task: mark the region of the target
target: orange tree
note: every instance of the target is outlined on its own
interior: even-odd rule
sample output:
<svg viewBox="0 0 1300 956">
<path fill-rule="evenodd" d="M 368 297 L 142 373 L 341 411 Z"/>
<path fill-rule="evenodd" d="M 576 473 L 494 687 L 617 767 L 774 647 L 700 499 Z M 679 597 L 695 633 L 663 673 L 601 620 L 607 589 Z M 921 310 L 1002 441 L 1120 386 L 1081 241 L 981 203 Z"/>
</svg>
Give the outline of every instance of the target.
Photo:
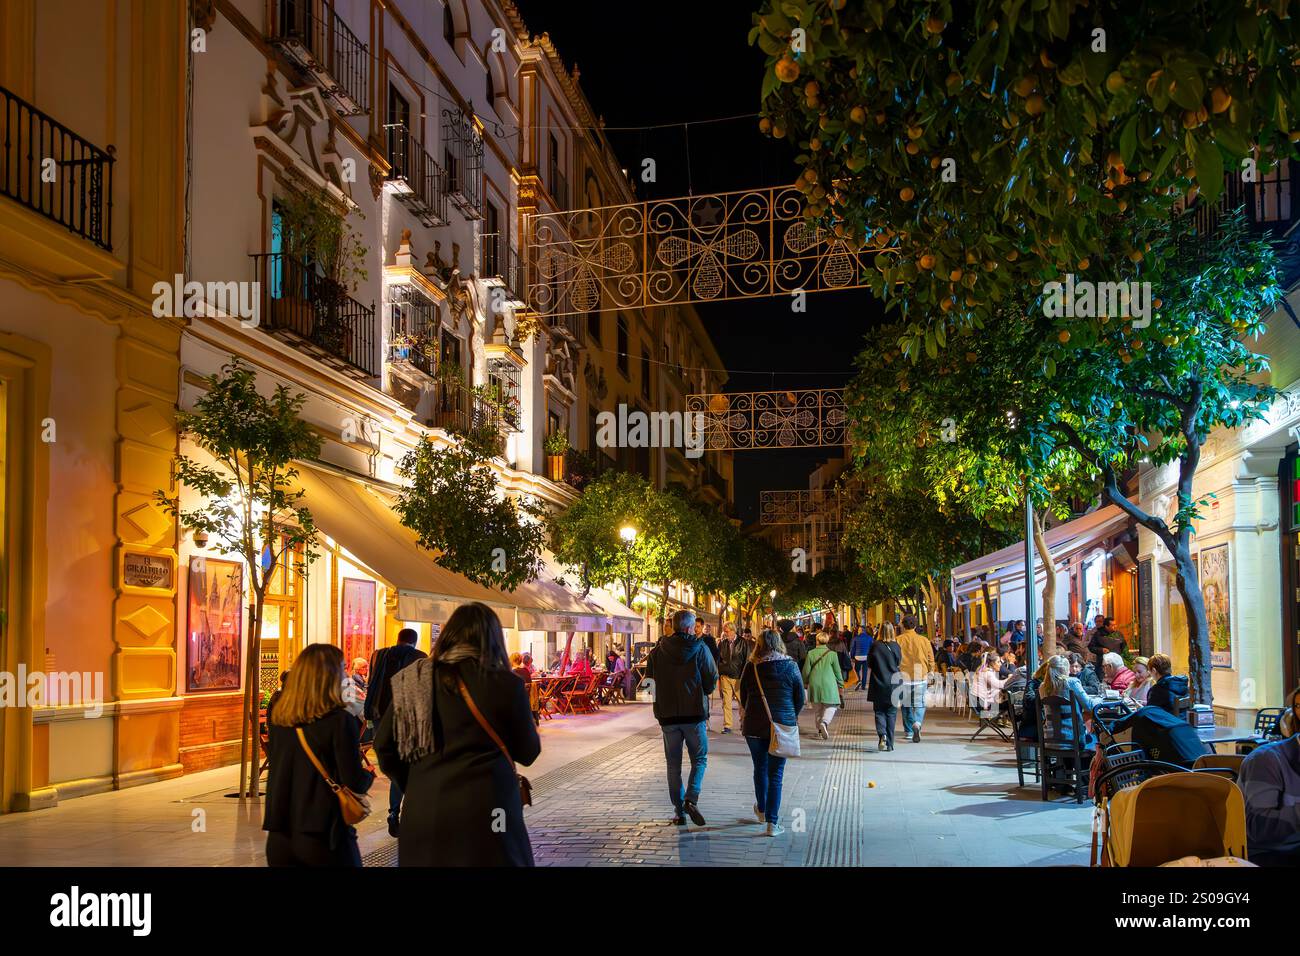
<svg viewBox="0 0 1300 956">
<path fill-rule="evenodd" d="M 1151 277 L 1161 308 L 1149 326 L 1139 327 L 1122 317 L 1070 318 L 1046 316 L 1041 295 L 1019 297 L 1015 307 L 995 313 L 978 333 L 963 335 L 959 346 L 909 364 L 894 345 L 898 327 L 880 331 L 882 358 L 864 352 L 864 372 L 847 394 L 855 449 L 888 489 L 919 486 L 947 507 L 1005 524 L 1023 474 L 1039 507 L 1099 493 L 1156 536 L 1175 563 L 1177 585 L 1188 611 L 1190 674 L 1196 700 L 1211 703 L 1209 629 L 1190 544 L 1200 506 L 1192 488 L 1202 445 L 1213 428 L 1234 428 L 1263 415 L 1275 392 L 1267 383 L 1267 360 L 1248 345 L 1264 328 L 1264 317 L 1279 299 L 1275 257 L 1269 242 L 1253 237 L 1239 213 L 1225 218 L 1210 238 L 1193 236 L 1187 216 L 1174 220 L 1155 244 Z M 1146 458 L 1153 467 L 1170 466 L 1175 472 L 1177 508 L 1171 516 L 1153 513 L 1124 495 L 1120 478 Z"/>
<path fill-rule="evenodd" d="M 767 0 L 755 17 L 749 40 L 769 54 L 762 90 L 762 129 L 796 143 L 808 216 L 851 244 L 885 242 L 893 251 L 878 256 L 871 286 L 906 316 L 899 337 L 906 354 L 940 350 L 956 327 L 980 323 L 1015 291 L 1070 272 L 1101 280 L 1148 272 L 1146 259 L 1175 199 L 1219 196 L 1226 170 L 1236 171 L 1249 156 L 1263 171 L 1273 160 L 1294 154 L 1300 77 L 1293 68 L 1300 39 L 1300 18 L 1289 17 L 1287 0 L 971 0 Z M 900 282 L 908 288 L 901 298 L 891 294 Z"/>
</svg>

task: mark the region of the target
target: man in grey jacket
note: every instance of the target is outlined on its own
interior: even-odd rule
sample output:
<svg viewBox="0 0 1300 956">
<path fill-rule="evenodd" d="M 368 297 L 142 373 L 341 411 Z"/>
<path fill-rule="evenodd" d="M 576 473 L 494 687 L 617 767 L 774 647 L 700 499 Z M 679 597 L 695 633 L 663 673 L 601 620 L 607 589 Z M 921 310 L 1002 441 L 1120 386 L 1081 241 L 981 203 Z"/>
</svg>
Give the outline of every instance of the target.
<svg viewBox="0 0 1300 956">
<path fill-rule="evenodd" d="M 672 615 L 673 633 L 662 638 L 650 652 L 646 666 L 646 677 L 653 681 L 654 693 L 653 712 L 660 725 L 664 743 L 670 797 L 675 810 L 673 825 L 684 825 L 687 814 L 698 827 L 707 824 L 697 805 L 707 762 L 707 725 L 710 707 L 709 699 L 718 682 L 718 671 L 713 656 L 700 638 L 693 634 L 695 614 L 688 610 L 681 610 Z M 682 747 L 687 749 L 691 765 L 690 777 L 684 789 L 682 777 Z"/>
</svg>

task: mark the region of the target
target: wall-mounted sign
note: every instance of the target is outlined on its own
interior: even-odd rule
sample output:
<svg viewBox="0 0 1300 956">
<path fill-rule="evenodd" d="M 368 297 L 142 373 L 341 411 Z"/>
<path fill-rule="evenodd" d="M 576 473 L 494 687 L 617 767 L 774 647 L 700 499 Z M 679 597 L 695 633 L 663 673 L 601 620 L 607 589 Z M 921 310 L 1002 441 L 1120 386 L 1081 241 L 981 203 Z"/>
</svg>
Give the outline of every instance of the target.
<svg viewBox="0 0 1300 956">
<path fill-rule="evenodd" d="M 123 554 L 122 573 L 122 582 L 124 586 L 155 589 L 172 589 L 174 579 L 174 560 L 169 556 L 127 551 Z"/>
<path fill-rule="evenodd" d="M 1145 558 L 1138 565 L 1139 631 L 1139 645 L 1143 655 L 1149 656 L 1155 653 L 1153 588 L 1154 566 L 1154 558 Z"/>
</svg>

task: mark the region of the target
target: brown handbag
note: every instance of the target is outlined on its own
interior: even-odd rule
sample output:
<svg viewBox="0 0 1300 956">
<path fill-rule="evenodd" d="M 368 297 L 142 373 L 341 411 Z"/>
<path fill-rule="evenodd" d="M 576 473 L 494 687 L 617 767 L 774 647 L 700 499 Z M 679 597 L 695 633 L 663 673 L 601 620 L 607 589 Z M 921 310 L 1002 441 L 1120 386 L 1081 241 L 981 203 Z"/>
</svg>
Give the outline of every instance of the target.
<svg viewBox="0 0 1300 956">
<path fill-rule="evenodd" d="M 480 726 L 493 741 L 509 762 L 516 775 L 522 806 L 531 806 L 532 802 L 531 793 L 531 783 L 526 777 L 515 770 L 515 763 L 503 741 L 488 723 L 475 704 L 462 678 L 457 674 L 457 681 L 460 694 L 470 711 Z"/>
<path fill-rule="evenodd" d="M 316 756 L 307 742 L 303 729 L 299 726 L 296 730 L 301 746 L 314 766 L 337 797 L 344 822 L 350 826 L 354 826 L 364 820 L 372 812 L 368 796 L 357 793 L 333 780 Z"/>
</svg>

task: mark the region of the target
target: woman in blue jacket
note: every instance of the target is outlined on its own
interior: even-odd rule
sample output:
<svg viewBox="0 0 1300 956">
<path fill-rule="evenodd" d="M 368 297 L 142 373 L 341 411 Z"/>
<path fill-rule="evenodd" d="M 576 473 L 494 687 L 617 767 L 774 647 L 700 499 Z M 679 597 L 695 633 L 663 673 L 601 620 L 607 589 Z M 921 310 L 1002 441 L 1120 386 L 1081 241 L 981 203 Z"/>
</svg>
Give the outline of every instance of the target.
<svg viewBox="0 0 1300 956">
<path fill-rule="evenodd" d="M 776 837 L 785 831 L 778 823 L 783 775 L 786 759 L 768 754 L 771 737 L 771 721 L 785 725 L 796 725 L 799 713 L 806 701 L 800 668 L 785 652 L 785 645 L 777 631 L 769 629 L 762 632 L 740 677 L 739 697 L 743 713 L 742 732 L 749 747 L 754 769 L 755 804 L 754 809 L 757 822 L 766 824 L 766 835 Z"/>
</svg>

